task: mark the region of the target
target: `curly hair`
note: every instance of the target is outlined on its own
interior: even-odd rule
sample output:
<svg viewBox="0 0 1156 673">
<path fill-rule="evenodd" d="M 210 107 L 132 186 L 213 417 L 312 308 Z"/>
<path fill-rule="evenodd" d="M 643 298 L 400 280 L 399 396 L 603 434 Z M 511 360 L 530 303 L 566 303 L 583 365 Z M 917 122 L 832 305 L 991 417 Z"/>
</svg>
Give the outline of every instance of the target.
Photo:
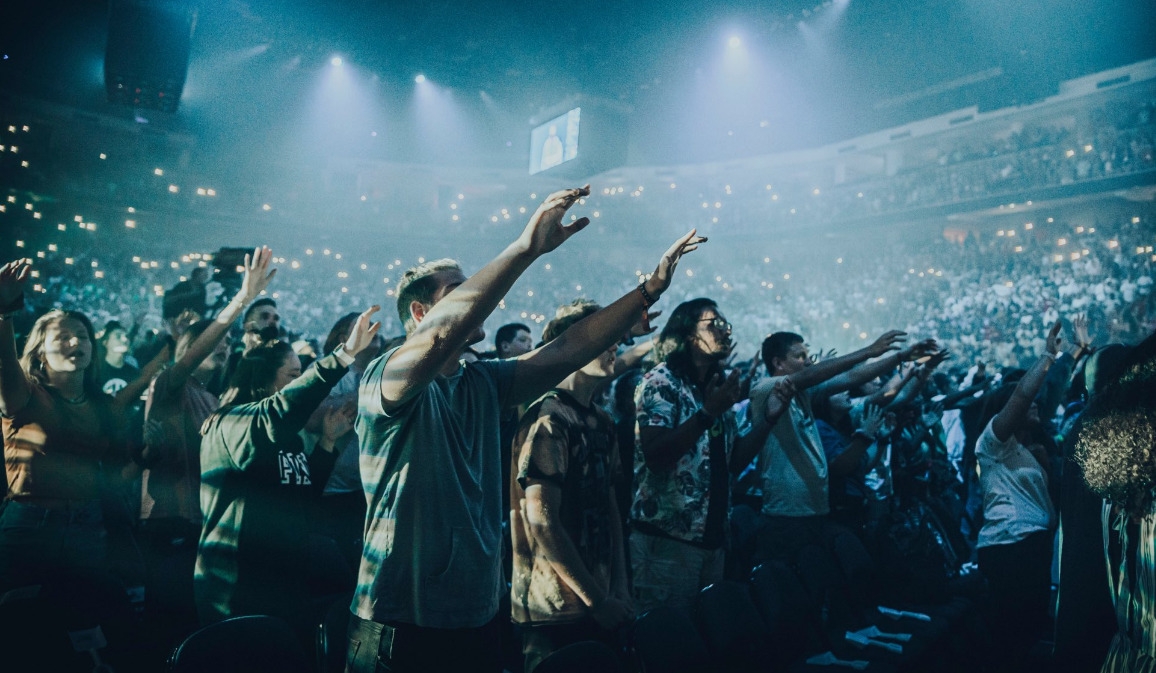
<svg viewBox="0 0 1156 673">
<path fill-rule="evenodd" d="M 1119 378 L 1104 387 L 1100 395 L 1094 396 L 1082 418 L 1082 426 L 1076 444 L 1075 458 L 1083 470 L 1085 480 L 1090 489 L 1134 515 L 1143 515 L 1152 504 L 1156 482 L 1156 357 L 1149 357 L 1126 367 Z"/>
</svg>

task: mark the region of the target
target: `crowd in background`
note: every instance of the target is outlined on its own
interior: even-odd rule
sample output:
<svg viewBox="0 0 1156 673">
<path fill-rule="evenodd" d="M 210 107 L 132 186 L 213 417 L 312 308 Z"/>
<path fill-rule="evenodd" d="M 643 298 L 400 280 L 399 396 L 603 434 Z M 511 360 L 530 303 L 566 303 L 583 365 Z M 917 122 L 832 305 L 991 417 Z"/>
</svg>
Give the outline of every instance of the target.
<svg viewBox="0 0 1156 673">
<path fill-rule="evenodd" d="M 891 176 L 817 185 L 791 178 L 767 185 L 691 178 L 629 191 L 607 188 L 567 199 L 597 236 L 620 223 L 646 220 L 680 232 L 708 218 L 712 252 L 677 260 L 699 244 L 691 235 L 651 273 L 654 233 L 616 229 L 599 243 L 545 256 L 494 298 L 487 326 L 495 338 L 459 354 L 491 394 L 472 412 L 501 445 L 503 493 L 479 496 L 476 510 L 502 512 L 503 560 L 499 624 L 483 634 L 515 650 L 501 654 L 508 671 L 536 665 L 575 633 L 535 629 L 560 616 L 583 619 L 579 633 L 623 650 L 619 635 L 649 608 L 689 609 L 704 586 L 781 571 L 805 589 L 815 628 L 791 650 L 747 641 L 713 657 L 721 669 L 769 669 L 813 655 L 868 659 L 908 670 L 1083 670 L 1108 658 L 1121 671 L 1153 652 L 1145 626 L 1117 636 L 1112 612 L 1114 598 L 1152 572 L 1127 536 L 1108 553 L 1142 559 L 1095 596 L 1064 600 L 1065 579 L 1051 572 L 1057 520 L 1078 515 L 1064 544 L 1093 554 L 1069 565 L 1067 586 L 1103 584 L 1100 504 L 1105 496 L 1118 533 L 1133 525 L 1151 537 L 1151 500 L 1123 474 L 1149 474 L 1141 436 L 1132 467 L 1079 444 L 1082 412 L 1103 436 L 1112 405 L 1143 404 L 1156 312 L 1153 212 L 1146 204 L 1089 218 L 1080 204 L 1029 213 L 1000 229 L 936 219 L 836 235 L 752 236 L 750 228 L 789 221 L 835 223 L 1152 171 L 1152 105 L 1070 126 L 1027 128 L 994 142 L 949 142 L 927 166 L 914 162 Z M 199 626 L 255 611 L 279 615 L 303 635 L 334 606 L 347 617 L 352 594 L 356 629 L 386 626 L 409 638 L 405 619 L 378 618 L 383 559 L 395 552 L 392 526 L 381 519 L 406 479 L 363 484 L 366 475 L 388 474 L 389 419 L 412 398 L 399 394 L 387 410 L 383 352 L 412 342 L 422 320 L 470 274 L 405 241 L 406 254 L 340 248 L 319 230 L 294 238 L 295 250 L 257 248 L 242 263 L 218 243 L 196 253 L 157 238 L 126 253 L 124 230 L 106 238 L 80 216 L 66 226 L 19 220 L 7 251 L 14 262 L 0 271 L 0 376 L 8 488 L 0 546 L 0 589 L 16 589 L 73 562 L 100 575 L 44 591 L 57 602 L 83 598 L 75 610 L 111 610 L 108 646 L 91 646 L 120 670 L 155 670 L 172 647 Z M 561 351 L 590 333 L 577 316 L 637 316 L 642 305 L 642 326 L 618 330 L 590 365 L 576 366 L 524 415 L 497 407 L 515 385 L 512 343 Z M 560 417 L 586 433 L 582 461 L 597 453 L 596 479 L 562 485 L 558 498 L 610 496 L 577 522 L 569 505 L 554 532 L 518 506 L 563 469 L 536 454 L 538 440 L 561 442 Z M 866 613 L 887 605 L 927 615 L 937 629 L 903 622 L 915 638 L 904 659 L 875 643 L 883 658 L 839 646 Z M 495 208 L 472 232 L 483 249 L 527 208 L 484 197 L 469 208 Z M 88 451 L 75 481 L 35 482 L 37 459 L 71 474 L 50 450 L 73 441 Z M 576 563 L 543 556 L 559 532 L 583 534 Z M 415 605 L 415 626 L 457 625 L 451 608 Z M 13 222 L 48 207 L 12 194 L 2 215 Z M 492 576 L 426 577 L 468 593 Z M 473 527 L 455 522 L 450 537 L 490 534 L 499 522 L 486 519 Z M 783 460 L 796 448 L 808 457 L 789 480 Z M 649 323 L 656 274 L 666 314 Z M 271 465 L 285 491 L 250 477 Z M 1061 595 L 1052 636 L 1048 606 L 1055 583 Z M 49 653 L 60 667 L 76 665 L 64 649 Z M 39 527 L 34 545 L 10 532 Z M 598 597 L 573 588 L 610 584 Z M 89 536 L 50 538 L 72 526 Z M 99 492 L 105 470 L 115 489 Z M 414 289 L 427 276 L 442 285 Z"/>
</svg>

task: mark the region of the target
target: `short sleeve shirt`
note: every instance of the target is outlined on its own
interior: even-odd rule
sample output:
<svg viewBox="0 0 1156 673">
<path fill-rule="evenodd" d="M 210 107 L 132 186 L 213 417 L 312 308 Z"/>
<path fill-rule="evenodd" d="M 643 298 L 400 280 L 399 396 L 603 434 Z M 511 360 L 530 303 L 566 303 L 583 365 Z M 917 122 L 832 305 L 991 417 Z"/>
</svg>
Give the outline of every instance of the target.
<svg viewBox="0 0 1156 673">
<path fill-rule="evenodd" d="M 799 392 L 791 402 L 787 414 L 776 422 L 764 444 L 759 460 L 763 470 L 763 515 L 794 517 L 825 515 L 829 513 L 829 489 L 827 460 L 806 392 Z M 762 413 L 772 389 L 782 377 L 770 377 L 758 383 L 751 392 L 750 413 Z"/>
<path fill-rule="evenodd" d="M 984 506 L 984 523 L 978 535 L 977 547 L 984 547 L 1019 542 L 1034 532 L 1050 530 L 1055 519 L 1055 513 L 1048 491 L 1048 480 L 1043 468 L 1029 451 L 1021 445 L 1014 435 L 1002 442 L 995 437 L 990 421 L 976 443 L 976 456 L 980 472 L 980 482 Z"/>
<path fill-rule="evenodd" d="M 552 483 L 561 490 L 561 505 L 558 514 L 563 530 L 575 547 L 584 566 L 603 591 L 609 591 L 615 552 L 611 527 L 620 525 L 611 513 L 611 486 L 620 469 L 613 422 L 605 412 L 595 406 L 584 406 L 564 391 L 554 391 L 531 407 L 521 422 L 513 444 L 514 456 L 511 485 L 511 531 L 513 550 L 512 602 L 513 619 L 520 623 L 561 623 L 577 621 L 590 615 L 588 608 L 557 573 L 530 529 L 525 512 L 526 488 L 532 480 Z"/>
<path fill-rule="evenodd" d="M 706 535 L 710 498 L 712 469 L 727 470 L 727 464 L 713 466 L 710 459 L 711 438 L 722 434 L 727 461 L 739 430 L 735 413 L 730 409 L 719 417 L 713 427 L 700 435 L 693 450 L 680 457 L 671 471 L 653 471 L 647 465 L 641 449 L 641 428 L 648 427 L 676 428 L 690 419 L 704 405 L 698 389 L 674 373 L 665 363 L 661 363 L 643 376 L 636 394 L 636 415 L 635 476 L 636 490 L 630 518 L 676 539 L 702 544 Z"/>
<path fill-rule="evenodd" d="M 475 628 L 488 622 L 496 614 L 503 583 L 500 561 L 503 481 L 501 471 L 500 414 L 508 402 L 515 366 L 513 359 L 461 363 L 453 376 L 439 376 L 399 407 L 387 412 L 383 407 L 380 389 L 385 368 L 396 348 L 374 360 L 366 369 L 359 391 L 359 410 L 355 428 L 360 443 L 360 471 L 368 503 L 365 544 L 352 608 L 359 617 L 381 623 L 395 621 L 431 628 Z"/>
<path fill-rule="evenodd" d="M 127 463 L 128 457 L 123 440 L 123 429 L 110 399 L 100 394 L 89 394 L 82 404 L 71 404 L 52 389 L 30 381 L 28 402 L 11 417 L 4 417 L 2 422 L 5 464 L 9 499 L 36 498 L 51 498 L 81 500 L 97 499 L 102 496 L 103 473 L 106 468 Z"/>
</svg>

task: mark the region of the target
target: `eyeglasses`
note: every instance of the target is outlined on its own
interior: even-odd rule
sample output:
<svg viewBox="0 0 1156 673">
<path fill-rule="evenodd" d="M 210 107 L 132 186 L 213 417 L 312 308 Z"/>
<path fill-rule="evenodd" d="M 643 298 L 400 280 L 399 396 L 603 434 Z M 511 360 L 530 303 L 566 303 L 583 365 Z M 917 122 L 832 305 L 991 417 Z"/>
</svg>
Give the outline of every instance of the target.
<svg viewBox="0 0 1156 673">
<path fill-rule="evenodd" d="M 699 323 L 710 323 L 711 327 L 718 331 L 725 333 L 731 333 L 733 327 L 731 323 L 720 317 L 716 317 L 714 318 L 698 320 Z"/>
</svg>

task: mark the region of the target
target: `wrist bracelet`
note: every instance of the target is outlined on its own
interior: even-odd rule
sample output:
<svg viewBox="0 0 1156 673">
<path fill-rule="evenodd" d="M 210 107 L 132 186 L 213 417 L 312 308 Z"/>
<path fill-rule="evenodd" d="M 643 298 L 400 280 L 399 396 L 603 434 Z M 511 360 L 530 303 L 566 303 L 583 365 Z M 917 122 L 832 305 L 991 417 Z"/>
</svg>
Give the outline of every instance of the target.
<svg viewBox="0 0 1156 673">
<path fill-rule="evenodd" d="M 652 305 L 656 303 L 657 300 L 649 294 L 645 287 L 645 281 L 639 284 L 638 288 L 643 298 L 647 308 Z"/>
</svg>

